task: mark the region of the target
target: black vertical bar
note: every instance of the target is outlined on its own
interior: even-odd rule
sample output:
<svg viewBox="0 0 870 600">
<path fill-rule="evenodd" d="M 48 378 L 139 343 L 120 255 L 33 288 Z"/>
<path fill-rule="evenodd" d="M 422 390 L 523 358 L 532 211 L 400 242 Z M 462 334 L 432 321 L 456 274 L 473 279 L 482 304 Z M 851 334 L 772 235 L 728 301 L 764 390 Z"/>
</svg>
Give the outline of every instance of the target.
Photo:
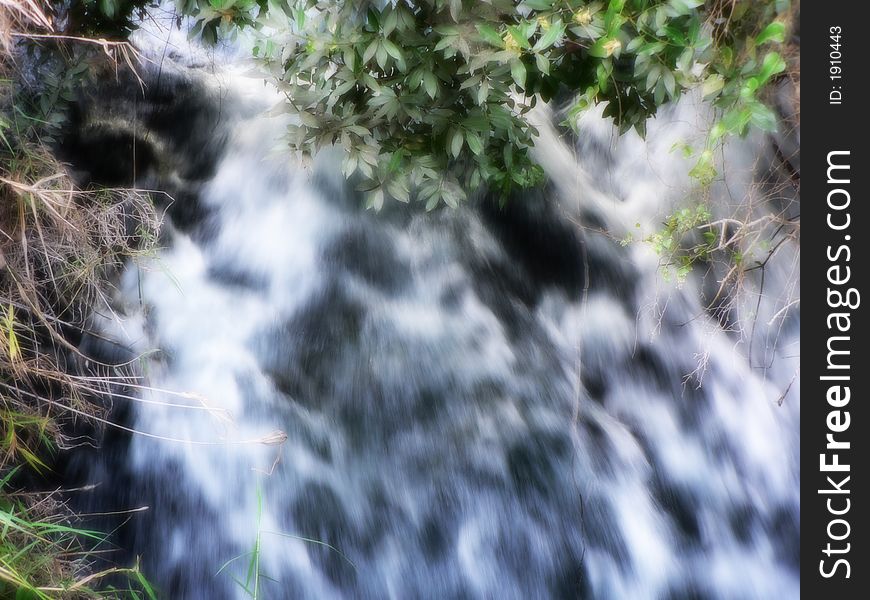
<svg viewBox="0 0 870 600">
<path fill-rule="evenodd" d="M 865 138 L 870 110 L 870 96 L 867 92 L 867 44 L 870 39 L 870 26 L 863 17 L 864 2 L 806 2 L 801 8 L 802 140 L 802 221 L 808 225 L 802 232 L 802 291 L 801 530 L 801 585 L 804 598 L 867 598 L 870 593 L 870 535 L 866 530 L 870 476 L 867 469 L 870 440 L 867 405 L 870 368 L 864 346 L 867 341 L 867 308 L 861 302 L 870 303 L 865 277 L 870 264 L 870 244 L 867 184 L 870 174 Z"/>
</svg>

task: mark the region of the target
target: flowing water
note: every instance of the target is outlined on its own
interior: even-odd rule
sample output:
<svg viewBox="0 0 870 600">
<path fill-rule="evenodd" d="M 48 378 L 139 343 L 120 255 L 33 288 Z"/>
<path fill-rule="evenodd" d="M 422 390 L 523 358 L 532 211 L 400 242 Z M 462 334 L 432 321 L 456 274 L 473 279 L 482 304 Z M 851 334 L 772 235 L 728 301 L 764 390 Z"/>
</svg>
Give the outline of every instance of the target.
<svg viewBox="0 0 870 600">
<path fill-rule="evenodd" d="M 687 162 L 670 148 L 697 132 L 703 113 L 689 101 L 653 122 L 648 142 L 631 135 L 617 140 L 609 123 L 594 113 L 582 118 L 579 136 L 556 132 L 555 119 L 543 113 L 539 157 L 552 181 L 545 189 L 516 196 L 502 209 L 493 198 L 477 198 L 460 209 L 426 212 L 413 206 L 389 205 L 380 214 L 363 210 L 329 151 L 308 166 L 276 151 L 284 122 L 262 114 L 276 100 L 260 80 L 218 70 L 217 61 L 182 58 L 170 49 L 147 70 L 145 98 L 133 85 L 108 85 L 83 101 L 78 132 L 68 148 L 85 177 L 111 182 L 135 170 L 136 184 L 169 192 L 162 248 L 155 257 L 128 266 L 115 301 L 122 317 L 98 323 L 113 343 L 86 338 L 87 351 L 117 360 L 132 357 L 151 390 L 136 392 L 141 401 L 115 400 L 118 418 L 141 434 L 107 431 L 101 452 L 73 462 L 79 476 L 100 486 L 88 497 L 89 508 L 117 510 L 149 506 L 120 529 L 119 539 L 169 599 L 249 598 L 235 581 L 256 562 L 262 598 L 798 598 L 799 452 L 798 309 L 776 313 L 798 295 L 797 244 L 787 240 L 764 270 L 764 288 L 754 271 L 720 326 L 701 299 L 723 274 L 698 267 L 682 285 L 667 281 L 648 243 L 620 244 L 628 232 L 649 232 L 692 191 Z M 724 216 L 750 194 L 760 212 L 783 209 L 788 193 L 767 201 L 752 180 L 770 169 L 764 140 L 734 146 L 726 156 L 728 181 L 713 188 L 715 211 Z"/>
</svg>

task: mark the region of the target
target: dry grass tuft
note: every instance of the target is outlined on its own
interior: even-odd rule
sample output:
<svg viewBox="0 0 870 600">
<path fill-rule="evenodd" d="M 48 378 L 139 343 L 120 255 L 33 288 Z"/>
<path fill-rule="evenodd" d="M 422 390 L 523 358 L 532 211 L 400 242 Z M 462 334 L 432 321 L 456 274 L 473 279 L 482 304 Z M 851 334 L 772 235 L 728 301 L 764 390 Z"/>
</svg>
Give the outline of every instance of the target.
<svg viewBox="0 0 870 600">
<path fill-rule="evenodd" d="M 0 0 L 0 47 L 8 57 L 11 53 L 15 33 L 34 29 L 50 31 L 52 27 L 50 19 L 46 15 L 39 3 L 35 0 Z"/>
<path fill-rule="evenodd" d="M 52 36 L 52 23 L 38 0 L 0 0 L 0 108 L 0 468 L 22 460 L 38 469 L 45 468 L 38 457 L 37 448 L 47 442 L 65 445 L 58 419 L 69 417 L 103 417 L 100 407 L 89 399 L 118 385 L 118 380 L 75 377 L 73 366 L 80 354 L 72 340 L 87 328 L 90 310 L 101 305 L 109 309 L 108 280 L 124 261 L 149 250 L 154 243 L 159 222 L 147 193 L 121 189 L 77 190 L 65 170 L 39 141 L 40 120 L 29 117 L 15 99 L 16 71 L 15 54 L 17 38 Z"/>
<path fill-rule="evenodd" d="M 89 397 L 108 390 L 109 383 L 96 378 L 83 379 L 70 374 L 69 359 L 74 362 L 80 353 L 68 339 L 70 332 L 81 332 L 86 328 L 92 306 L 109 306 L 107 280 L 127 259 L 149 251 L 159 222 L 147 194 L 130 190 L 83 191 L 75 189 L 62 167 L 41 146 L 24 143 L 7 153 L 0 171 L 0 357 L 0 414 L 24 416 L 30 425 L 38 417 L 40 435 L 26 434 L 35 443 L 48 434 L 63 445 L 54 421 L 65 414 L 77 416 L 103 416 Z M 17 435 L 17 428 L 0 418 L 0 446 L 0 464 L 35 455 L 35 448 Z"/>
<path fill-rule="evenodd" d="M 111 597 L 153 597 L 153 592 L 137 568 L 98 570 L 92 565 L 105 536 L 73 527 L 76 518 L 58 499 L 57 494 L 25 494 L 9 492 L 14 476 L 25 468 L 42 473 L 49 468 L 43 460 L 47 449 L 75 445 L 64 433 L 71 421 L 86 419 L 96 424 L 106 423 L 106 407 L 94 398 L 111 396 L 130 380 L 107 364 L 98 370 L 104 376 L 83 376 L 77 373 L 84 359 L 75 345 L 95 307 L 110 310 L 108 298 L 111 278 L 126 261 L 150 250 L 156 240 L 159 220 L 147 193 L 123 189 L 78 190 L 64 168 L 39 141 L 40 122 L 16 104 L 17 54 L 19 40 L 72 39 L 54 35 L 51 22 L 37 0 L 0 0 L 0 597 L 53 598 L 105 597 L 92 587 L 108 575 L 122 575 L 139 589 Z M 106 54 L 126 47 L 118 43 L 81 39 L 98 45 Z"/>
</svg>

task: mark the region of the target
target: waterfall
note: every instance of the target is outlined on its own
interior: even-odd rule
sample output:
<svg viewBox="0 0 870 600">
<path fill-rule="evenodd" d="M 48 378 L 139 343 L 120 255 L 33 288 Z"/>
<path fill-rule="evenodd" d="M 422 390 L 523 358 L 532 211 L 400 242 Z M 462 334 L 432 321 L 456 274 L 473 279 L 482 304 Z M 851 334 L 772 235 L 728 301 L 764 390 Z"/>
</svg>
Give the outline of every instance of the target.
<svg viewBox="0 0 870 600">
<path fill-rule="evenodd" d="M 723 274 L 697 268 L 684 283 L 663 279 L 660 257 L 645 242 L 620 243 L 630 232 L 651 232 L 665 215 L 696 192 L 674 143 L 691 140 L 704 113 L 689 100 L 656 118 L 645 141 L 631 133 L 617 139 L 612 124 L 593 111 L 581 119 L 576 137 L 557 128 L 558 115 L 542 114 L 537 154 L 551 181 L 544 189 L 516 195 L 501 209 L 496 198 L 480 197 L 453 211 L 389 204 L 379 214 L 364 210 L 329 151 L 306 166 L 280 150 L 283 120 L 264 115 L 275 100 L 261 81 L 169 50 L 145 70 L 146 92 L 107 84 L 83 101 L 76 136 L 68 145 L 77 169 L 108 182 L 119 173 L 101 171 L 120 138 L 136 146 L 135 183 L 170 195 L 156 197 L 166 215 L 160 252 L 128 267 L 120 279 L 115 316 L 97 322 L 102 337 L 84 340 L 90 354 L 132 359 L 145 387 L 113 403 L 134 435 L 108 430 L 99 455 L 84 455 L 69 468 L 98 488 L 87 497 L 90 508 L 117 510 L 144 507 L 117 534 L 167 599 L 249 598 L 239 583 L 252 561 L 259 568 L 262 598 L 643 598 L 799 598 L 799 406 L 797 309 L 781 310 L 798 292 L 798 244 L 787 240 L 763 271 L 750 274 L 728 322 L 757 323 L 740 331 L 721 324 L 705 307 L 704 292 Z M 765 196 L 764 139 L 732 143 L 724 156 L 726 180 L 712 189 L 714 213 L 726 215 L 734 204 L 755 198 L 760 212 L 775 210 Z"/>
</svg>

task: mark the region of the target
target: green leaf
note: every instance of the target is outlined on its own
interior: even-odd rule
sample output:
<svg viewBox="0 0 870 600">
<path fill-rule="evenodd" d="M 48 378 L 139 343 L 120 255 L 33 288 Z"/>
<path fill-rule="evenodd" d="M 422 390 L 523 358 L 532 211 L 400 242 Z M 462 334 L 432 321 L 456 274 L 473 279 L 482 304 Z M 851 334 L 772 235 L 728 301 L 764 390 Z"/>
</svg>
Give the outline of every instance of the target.
<svg viewBox="0 0 870 600">
<path fill-rule="evenodd" d="M 526 80 L 527 71 L 525 66 L 521 60 L 517 59 L 511 63 L 511 75 L 513 80 L 520 88 L 524 88 Z"/>
<path fill-rule="evenodd" d="M 765 83 L 774 75 L 784 71 L 786 68 L 786 63 L 779 53 L 775 52 L 769 52 L 764 58 L 759 73 L 759 82 L 761 86 Z"/>
<path fill-rule="evenodd" d="M 689 172 L 690 177 L 695 178 L 704 185 L 710 185 L 718 174 L 713 160 L 713 154 L 711 150 L 705 150 L 699 157 L 695 165 Z M 670 244 L 662 244 L 666 246 Z"/>
<path fill-rule="evenodd" d="M 661 76 L 662 71 L 660 65 L 655 65 L 649 69 L 646 79 L 645 84 L 645 89 L 649 91 L 649 90 L 653 90 Z"/>
<path fill-rule="evenodd" d="M 725 84 L 724 78 L 720 75 L 714 73 L 706 78 L 701 87 L 702 96 L 706 98 L 715 94 L 722 90 Z"/>
<path fill-rule="evenodd" d="M 669 5 L 670 9 L 670 14 L 675 17 L 683 16 L 689 14 L 694 9 L 704 4 L 704 0 L 670 0 Z"/>
<path fill-rule="evenodd" d="M 557 21 L 550 26 L 550 28 L 541 37 L 536 43 L 533 48 L 534 51 L 539 52 L 550 47 L 555 43 L 561 40 L 565 30 L 565 25 L 561 21 Z"/>
<path fill-rule="evenodd" d="M 438 91 L 438 83 L 436 77 L 432 73 L 427 71 L 427 72 L 423 74 L 423 86 L 426 92 L 433 100 L 436 98 Z"/>
<path fill-rule="evenodd" d="M 785 39 L 786 28 L 784 23 L 774 21 L 765 27 L 759 35 L 755 39 L 755 44 L 759 46 L 765 43 L 770 42 L 783 43 Z"/>
<path fill-rule="evenodd" d="M 348 68 L 352 70 L 355 68 L 356 60 L 356 53 L 352 47 L 344 48 L 343 55 L 343 59 L 344 63 Z"/>
<path fill-rule="evenodd" d="M 502 37 L 493 26 L 486 24 L 476 24 L 475 27 L 483 40 L 493 46 L 499 48 L 504 48 L 504 43 Z"/>
<path fill-rule="evenodd" d="M 665 88 L 669 97 L 673 100 L 676 96 L 676 81 L 672 71 L 668 70 L 665 70 L 663 79 L 664 81 Z"/>
<path fill-rule="evenodd" d="M 470 150 L 476 155 L 480 155 L 483 150 L 483 143 L 480 137 L 476 132 L 472 131 L 466 131 L 465 136 L 466 141 Z"/>
<path fill-rule="evenodd" d="M 654 55 L 660 53 L 668 47 L 664 42 L 658 41 L 652 41 L 654 42 L 644 43 L 638 51 L 638 54 L 643 55 Z"/>
<path fill-rule="evenodd" d="M 462 9 L 462 0 L 449 0 L 449 11 L 452 18 L 454 22 L 459 22 Z"/>
<path fill-rule="evenodd" d="M 371 42 L 365 50 L 363 54 L 363 62 L 368 63 L 375 55 L 378 49 L 379 45 L 379 40 L 376 38 L 371 41 Z"/>
<path fill-rule="evenodd" d="M 637 51 L 645 42 L 646 44 L 646 39 L 642 35 L 638 34 L 626 45 L 625 50 L 628 53 L 633 53 Z"/>
<path fill-rule="evenodd" d="M 454 158 L 458 158 L 461 152 L 462 147 L 464 142 L 464 136 L 460 130 L 456 129 L 455 131 L 454 129 L 450 138 L 450 151 Z"/>
<path fill-rule="evenodd" d="M 777 128 L 777 118 L 775 114 L 771 109 L 760 102 L 757 102 L 752 105 L 752 110 L 751 123 L 763 131 L 775 131 Z"/>
<path fill-rule="evenodd" d="M 404 30 L 409 30 L 415 28 L 415 18 L 413 14 L 403 6 L 398 6 L 397 11 L 399 15 L 400 26 L 399 29 Z"/>
<path fill-rule="evenodd" d="M 536 66 L 538 70 L 545 75 L 549 75 L 550 71 L 550 65 L 549 61 L 545 55 L 541 54 L 536 54 L 535 56 Z"/>
<path fill-rule="evenodd" d="M 319 128 L 319 121 L 315 116 L 310 113 L 301 110 L 298 114 L 301 123 L 307 127 L 312 128 Z"/>
<path fill-rule="evenodd" d="M 690 75 L 694 57 L 694 50 L 691 48 L 686 48 L 680 55 L 676 65 L 679 71 L 686 75 Z"/>
<path fill-rule="evenodd" d="M 116 0 L 100 0 L 99 4 L 100 12 L 108 18 L 112 19 L 116 16 L 117 10 L 117 5 Z"/>
<path fill-rule="evenodd" d="M 434 27 L 434 31 L 443 36 L 455 36 L 459 35 L 460 31 L 456 25 L 442 25 Z"/>
<path fill-rule="evenodd" d="M 611 55 L 609 50 L 608 50 L 606 45 L 608 41 L 604 38 L 599 38 L 588 50 L 588 54 L 593 57 L 598 58 L 605 58 Z"/>
<path fill-rule="evenodd" d="M 489 131 L 490 127 L 489 121 L 486 118 L 477 108 L 463 121 L 463 125 L 467 128 L 477 132 L 481 132 L 481 133 Z"/>
<path fill-rule="evenodd" d="M 399 47 L 395 43 L 385 38 L 382 43 L 383 47 L 388 55 L 395 59 L 400 71 L 405 72 L 407 68 L 404 55 Z"/>
<path fill-rule="evenodd" d="M 732 64 L 734 60 L 734 50 L 728 46 L 724 46 L 719 50 L 720 60 L 722 61 L 722 65 L 726 68 L 731 68 Z"/>
<path fill-rule="evenodd" d="M 391 6 L 388 10 L 389 11 L 386 17 L 383 22 L 383 34 L 385 37 L 390 35 L 396 28 L 398 24 L 399 13 L 397 10 L 393 10 L 392 10 Z"/>
<path fill-rule="evenodd" d="M 426 211 L 430 211 L 434 209 L 438 204 L 440 199 L 440 195 L 437 186 L 427 197 L 427 201 L 425 207 Z"/>
<path fill-rule="evenodd" d="M 760 84 L 760 80 L 756 77 L 748 78 L 740 90 L 740 96 L 747 100 L 754 98 L 756 92 Z"/>
<path fill-rule="evenodd" d="M 376 79 L 367 73 L 362 73 L 362 79 L 366 86 L 374 92 L 378 94 L 381 93 L 382 89 L 380 85 Z"/>
<path fill-rule="evenodd" d="M 461 201 L 465 200 L 465 193 L 463 189 L 452 181 L 446 180 L 442 182 L 441 192 L 441 196 L 444 201 L 449 207 L 456 208 Z"/>
<path fill-rule="evenodd" d="M 137 568 L 135 571 L 136 578 L 149 599 L 150 600 L 157 600 L 157 595 L 155 591 L 148 580 L 144 576 Z"/>
<path fill-rule="evenodd" d="M 744 133 L 746 126 L 752 118 L 752 108 L 737 106 L 726 112 L 721 121 L 722 124 L 729 133 L 742 135 Z"/>
<path fill-rule="evenodd" d="M 410 192 L 407 177 L 404 176 L 387 183 L 387 190 L 390 195 L 397 200 L 404 203 L 408 203 L 410 200 Z"/>
<path fill-rule="evenodd" d="M 402 60 L 403 56 L 402 52 L 397 45 L 388 39 L 384 39 L 382 43 L 385 48 L 387 53 L 395 59 L 398 60 Z"/>
<path fill-rule="evenodd" d="M 530 49 L 530 45 L 528 40 L 523 34 L 518 27 L 514 26 L 508 26 L 508 31 L 513 40 L 518 44 L 520 48 L 526 49 Z"/>
<path fill-rule="evenodd" d="M 441 38 L 436 44 L 434 48 L 435 52 L 441 51 L 453 45 L 456 40 L 456 36 L 452 35 L 448 35 Z"/>
<path fill-rule="evenodd" d="M 478 74 L 471 77 L 462 82 L 459 89 L 462 90 L 472 87 L 480 85 L 482 79 L 482 75 Z"/>
<path fill-rule="evenodd" d="M 654 93 L 654 100 L 656 105 L 661 105 L 664 101 L 666 93 L 666 88 L 663 79 L 660 79 L 655 88 Z"/>
<path fill-rule="evenodd" d="M 381 210 L 383 206 L 384 200 L 384 193 L 383 189 L 376 189 L 369 192 L 366 196 L 366 209 L 372 209 L 377 212 Z"/>
<path fill-rule="evenodd" d="M 382 41 L 379 45 L 375 55 L 376 61 L 378 65 L 382 70 L 385 69 L 389 55 L 385 45 Z"/>
<path fill-rule="evenodd" d="M 556 0 L 524 0 L 522 5 L 530 9 L 535 10 L 546 10 L 551 9 L 555 1 Z"/>
<path fill-rule="evenodd" d="M 484 105 L 488 100 L 489 89 L 489 85 L 487 80 L 483 80 L 479 88 L 478 87 L 477 101 L 479 105 Z"/>
</svg>

